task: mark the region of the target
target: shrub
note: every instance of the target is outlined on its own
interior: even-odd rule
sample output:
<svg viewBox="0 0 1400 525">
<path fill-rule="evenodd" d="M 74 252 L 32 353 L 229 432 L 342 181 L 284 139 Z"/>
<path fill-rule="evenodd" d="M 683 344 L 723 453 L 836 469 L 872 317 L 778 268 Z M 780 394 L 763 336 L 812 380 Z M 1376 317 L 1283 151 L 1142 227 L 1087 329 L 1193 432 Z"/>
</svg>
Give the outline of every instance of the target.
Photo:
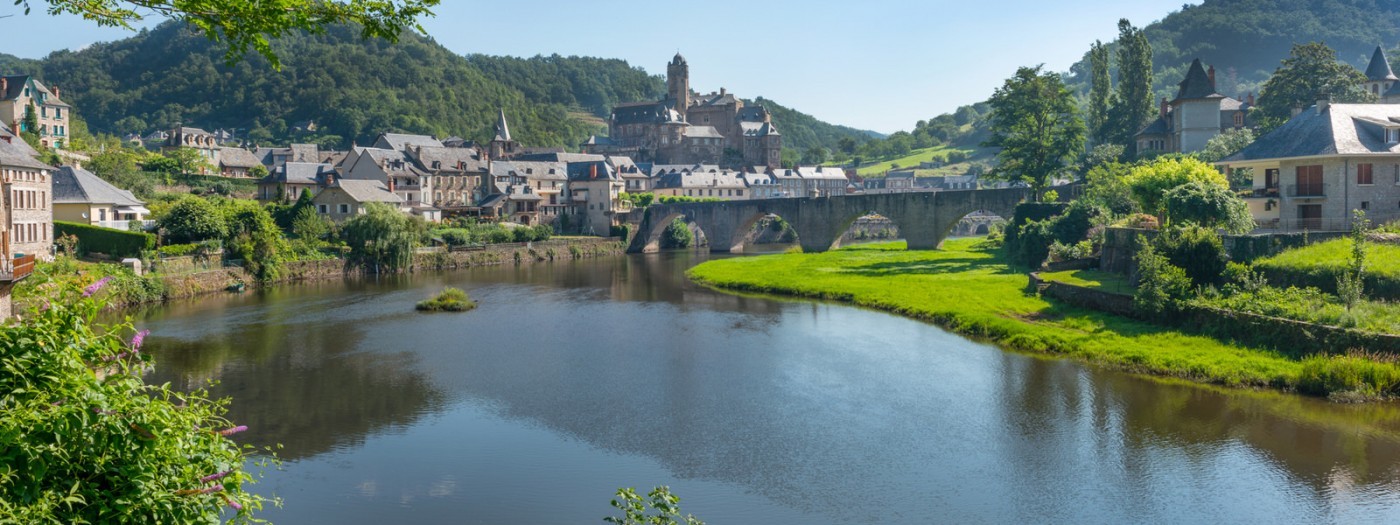
<svg viewBox="0 0 1400 525">
<path fill-rule="evenodd" d="M 1163 158 L 1132 168 L 1127 177 L 1126 182 L 1136 200 L 1145 212 L 1156 214 L 1162 212 L 1162 200 L 1168 190 L 1192 182 L 1198 182 L 1228 190 L 1229 186 L 1227 178 L 1210 165 L 1191 157 Z"/>
<path fill-rule="evenodd" d="M 264 500 L 245 491 L 255 479 L 244 470 L 250 449 L 238 446 L 226 436 L 243 429 L 225 420 L 226 402 L 211 399 L 203 389 L 184 394 L 166 385 L 145 384 L 141 373 L 152 365 L 150 357 L 140 351 L 145 333 L 136 334 L 130 323 L 104 325 L 95 321 L 101 306 L 91 293 L 70 283 L 19 322 L 0 331 L 0 405 L 0 433 L 3 439 L 4 475 L 0 487 L 0 521 L 21 523 L 212 523 L 232 517 L 225 508 L 235 509 L 238 521 L 247 521 Z"/>
<path fill-rule="evenodd" d="M 493 244 L 499 244 L 514 242 L 514 236 L 510 230 L 498 225 L 487 231 L 486 242 Z"/>
<path fill-rule="evenodd" d="M 689 226 L 684 219 L 677 217 L 664 229 L 659 245 L 663 248 L 688 248 L 694 244 L 694 235 Z"/>
<path fill-rule="evenodd" d="M 1162 212 L 1169 224 L 1178 225 L 1193 224 L 1209 228 L 1222 228 L 1232 233 L 1246 233 L 1253 229 L 1255 224 L 1247 205 L 1240 197 L 1225 187 L 1198 181 L 1192 181 L 1171 189 L 1162 198 Z"/>
<path fill-rule="evenodd" d="M 436 230 L 434 233 L 441 237 L 444 242 L 451 246 L 464 246 L 472 243 L 472 236 L 470 231 L 462 228 L 454 228 L 450 229 Z"/>
<path fill-rule="evenodd" d="M 1019 227 L 1014 245 L 1008 240 L 1009 255 L 1014 263 L 1030 268 L 1039 267 L 1046 259 L 1050 252 L 1050 248 L 1055 239 L 1052 229 L 1054 220 L 1032 220 Z"/>
<path fill-rule="evenodd" d="M 611 237 L 619 237 L 625 239 L 630 238 L 630 225 L 626 224 L 622 224 L 618 225 L 610 226 L 609 235 Z"/>
<path fill-rule="evenodd" d="M 212 239 L 221 239 L 227 235 L 227 227 L 222 216 L 217 208 L 207 200 L 196 197 L 185 197 L 174 204 L 158 221 L 158 226 L 165 231 L 165 240 L 170 243 L 189 243 Z"/>
<path fill-rule="evenodd" d="M 173 244 L 162 246 L 157 249 L 158 254 L 165 257 L 177 257 L 190 255 L 196 253 L 202 246 L 196 243 L 190 243 L 188 244 Z"/>
<path fill-rule="evenodd" d="M 517 227 L 512 230 L 513 241 L 519 243 L 531 242 L 531 241 L 535 240 L 535 233 L 533 229 L 529 227 Z"/>
<path fill-rule="evenodd" d="M 144 232 L 135 232 L 104 228 L 78 223 L 54 221 L 55 238 L 71 235 L 77 238 L 77 249 L 82 253 L 101 253 L 120 258 L 137 257 L 144 251 L 154 249 L 156 242 L 155 236 Z"/>
<path fill-rule="evenodd" d="M 1064 244 L 1074 244 L 1086 238 L 1090 230 L 1100 218 L 1107 215 L 1107 211 L 1094 203 L 1080 200 L 1070 204 L 1060 216 L 1055 217 L 1051 229 L 1056 240 Z"/>
<path fill-rule="evenodd" d="M 342 230 L 342 236 L 349 247 L 351 259 L 378 273 L 408 268 L 411 264 L 414 250 L 423 231 L 423 224 L 410 218 L 391 206 L 380 203 L 371 203 L 366 206 L 366 213 L 347 220 Z"/>
<path fill-rule="evenodd" d="M 1160 227 L 1158 219 L 1154 216 L 1140 213 L 1129 216 L 1123 223 L 1128 227 L 1141 229 L 1156 230 Z"/>
<path fill-rule="evenodd" d="M 1214 231 L 1200 227 L 1188 227 L 1165 231 L 1156 237 L 1154 244 L 1159 253 L 1167 257 L 1171 264 L 1184 270 L 1194 284 L 1198 286 L 1222 284 L 1228 258 L 1219 235 Z"/>
<path fill-rule="evenodd" d="M 539 241 L 544 241 L 548 240 L 552 237 L 554 232 L 552 226 L 547 224 L 538 224 L 533 227 L 534 233 L 534 240 Z"/>
<path fill-rule="evenodd" d="M 1260 290 L 1267 286 L 1267 281 L 1261 273 L 1254 271 L 1252 267 L 1246 264 L 1234 262 L 1227 262 L 1224 276 L 1226 294 L 1245 293 L 1252 293 Z"/>
<path fill-rule="evenodd" d="M 430 299 L 417 303 L 415 307 L 417 311 L 429 311 L 433 312 L 442 311 L 460 312 L 470 310 L 476 307 L 476 303 L 470 300 L 466 291 L 452 287 L 447 287 L 437 295 Z"/>
<path fill-rule="evenodd" d="M 1171 264 L 1166 257 L 1160 254 L 1148 242 L 1140 240 L 1141 245 L 1135 257 L 1139 282 L 1134 297 L 1134 308 L 1143 314 L 1152 315 L 1170 314 L 1179 311 L 1180 302 L 1189 296 L 1192 285 L 1191 281 L 1184 270 Z"/>
</svg>

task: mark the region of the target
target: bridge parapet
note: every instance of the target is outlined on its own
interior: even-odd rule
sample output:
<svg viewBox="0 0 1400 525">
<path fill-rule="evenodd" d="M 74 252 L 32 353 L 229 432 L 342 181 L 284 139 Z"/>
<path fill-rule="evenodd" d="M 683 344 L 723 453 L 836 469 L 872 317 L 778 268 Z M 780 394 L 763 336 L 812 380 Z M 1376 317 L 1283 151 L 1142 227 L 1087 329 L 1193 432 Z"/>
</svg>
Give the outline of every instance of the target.
<svg viewBox="0 0 1400 525">
<path fill-rule="evenodd" d="M 782 217 L 795 231 L 804 252 L 821 252 L 834 248 L 842 235 L 857 218 L 873 213 L 889 218 L 898 226 L 910 249 L 924 250 L 937 248 L 961 218 L 975 211 L 984 210 L 1009 219 L 1017 206 L 1030 193 L 1024 188 L 970 190 L 732 201 L 705 203 L 653 204 L 645 211 L 640 226 L 629 247 L 629 253 L 653 252 L 659 249 L 659 241 L 666 226 L 676 217 L 684 217 L 705 233 L 713 252 L 741 252 L 746 236 L 756 221 L 770 214 Z"/>
</svg>

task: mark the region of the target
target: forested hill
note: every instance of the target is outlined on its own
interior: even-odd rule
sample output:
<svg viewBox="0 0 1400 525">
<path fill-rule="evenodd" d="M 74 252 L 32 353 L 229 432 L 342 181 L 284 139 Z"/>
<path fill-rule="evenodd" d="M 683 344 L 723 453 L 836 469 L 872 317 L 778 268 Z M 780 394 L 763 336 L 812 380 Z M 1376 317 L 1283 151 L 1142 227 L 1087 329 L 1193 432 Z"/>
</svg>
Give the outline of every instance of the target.
<svg viewBox="0 0 1400 525">
<path fill-rule="evenodd" d="M 1199 6 L 1187 5 L 1144 28 L 1153 49 L 1154 83 L 1160 96 L 1172 97 L 1193 58 L 1198 58 L 1217 69 L 1218 91 L 1230 97 L 1255 92 L 1286 56 L 1294 43 L 1323 41 L 1338 52 L 1339 58 L 1364 70 L 1374 48 L 1381 44 L 1389 51 L 1400 39 L 1400 3 L 1395 0 L 1207 0 Z M 1089 69 L 1086 49 L 1086 57 L 1071 68 L 1071 82 L 1077 90 L 1087 94 Z M 1148 21 L 1133 20 L 1139 26 Z"/>
<path fill-rule="evenodd" d="M 181 124 L 209 128 L 243 129 L 258 143 L 284 143 L 295 138 L 343 147 L 355 140 L 364 145 L 384 130 L 486 140 L 491 137 L 498 108 L 505 107 L 515 139 L 532 146 L 576 146 L 593 133 L 606 132 L 596 123 L 615 103 L 659 98 L 664 90 L 663 80 L 621 60 L 554 56 L 525 59 L 479 55 L 461 56 L 424 37 L 406 33 L 399 44 L 360 40 L 357 28 L 330 26 L 324 34 L 292 34 L 273 43 L 284 69 L 274 72 L 266 60 L 253 53 L 232 67 L 223 63 L 224 46 L 192 32 L 171 21 L 123 40 L 94 45 L 79 51 L 60 51 L 38 61 L 0 55 L 0 69 L 7 74 L 30 73 L 61 87 L 65 98 L 95 133 L 148 132 Z M 840 137 L 861 132 L 824 123 L 793 111 L 778 119 L 779 130 L 793 133 L 786 146 L 799 149 L 817 144 L 833 148 Z M 321 127 L 315 136 L 293 136 L 292 126 L 308 119 Z"/>
</svg>

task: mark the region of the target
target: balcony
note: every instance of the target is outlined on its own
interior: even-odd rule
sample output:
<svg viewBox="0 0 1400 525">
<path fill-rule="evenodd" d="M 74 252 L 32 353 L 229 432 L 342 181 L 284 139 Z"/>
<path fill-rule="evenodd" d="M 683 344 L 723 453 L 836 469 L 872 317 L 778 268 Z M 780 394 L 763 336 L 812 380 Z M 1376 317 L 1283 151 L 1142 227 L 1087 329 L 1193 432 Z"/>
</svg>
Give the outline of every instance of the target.
<svg viewBox="0 0 1400 525">
<path fill-rule="evenodd" d="M 1241 193 L 1241 197 L 1247 199 L 1278 198 L 1280 193 L 1279 187 L 1275 186 L 1274 187 L 1264 188 L 1257 188 Z"/>
<path fill-rule="evenodd" d="M 11 282 L 18 281 L 32 274 L 35 266 L 35 258 L 33 254 L 10 259 L 0 260 L 0 282 Z"/>
<path fill-rule="evenodd" d="M 1326 198 L 1326 184 L 1307 184 L 1303 185 L 1289 185 L 1287 194 L 1290 198 L 1301 199 L 1319 199 Z"/>
</svg>

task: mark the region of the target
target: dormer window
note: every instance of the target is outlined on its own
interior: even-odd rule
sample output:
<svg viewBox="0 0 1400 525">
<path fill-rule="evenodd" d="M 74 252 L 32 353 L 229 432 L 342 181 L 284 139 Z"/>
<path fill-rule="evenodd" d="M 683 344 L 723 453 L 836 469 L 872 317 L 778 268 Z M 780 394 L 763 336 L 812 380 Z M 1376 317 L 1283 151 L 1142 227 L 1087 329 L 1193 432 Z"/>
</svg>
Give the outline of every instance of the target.
<svg viewBox="0 0 1400 525">
<path fill-rule="evenodd" d="M 1400 128 L 1386 128 L 1386 143 L 1391 144 L 1400 143 Z"/>
</svg>

